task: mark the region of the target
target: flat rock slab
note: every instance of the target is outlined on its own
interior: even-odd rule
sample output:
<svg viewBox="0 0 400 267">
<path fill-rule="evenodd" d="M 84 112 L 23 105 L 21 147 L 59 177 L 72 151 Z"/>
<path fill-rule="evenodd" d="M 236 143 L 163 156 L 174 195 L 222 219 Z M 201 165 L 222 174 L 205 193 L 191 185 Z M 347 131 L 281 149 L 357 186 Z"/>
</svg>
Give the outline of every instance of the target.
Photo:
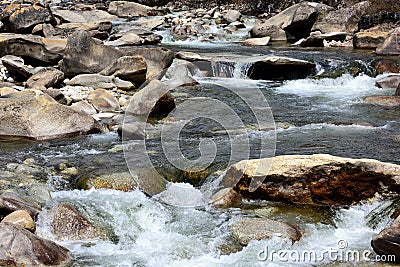
<svg viewBox="0 0 400 267">
<path fill-rule="evenodd" d="M 400 96 L 370 96 L 363 98 L 363 102 L 384 107 L 400 107 Z"/>
<path fill-rule="evenodd" d="M 61 18 L 64 22 L 81 23 L 93 22 L 108 21 L 117 21 L 120 19 L 116 16 L 112 15 L 105 11 L 101 10 L 91 10 L 85 11 L 71 10 L 67 10 L 59 9 L 56 7 L 51 7 L 51 10 L 54 16 Z"/>
<path fill-rule="evenodd" d="M 62 54 L 67 44 L 67 40 L 63 39 L 59 39 L 45 38 L 35 35 L 29 35 L 6 33 L 0 33 L 0 56 L 8 55 L 12 55 L 31 58 L 36 59 L 43 62 L 50 63 L 56 63 L 62 58 Z"/>
</svg>

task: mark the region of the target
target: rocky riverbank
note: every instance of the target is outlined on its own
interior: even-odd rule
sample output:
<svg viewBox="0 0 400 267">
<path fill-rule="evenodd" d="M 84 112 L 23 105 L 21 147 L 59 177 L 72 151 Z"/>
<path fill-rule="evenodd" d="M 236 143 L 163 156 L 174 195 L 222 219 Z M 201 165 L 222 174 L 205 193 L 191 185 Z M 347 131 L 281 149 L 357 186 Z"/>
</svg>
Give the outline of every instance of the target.
<svg viewBox="0 0 400 267">
<path fill-rule="evenodd" d="M 278 44 L 293 49 L 352 49 L 383 56 L 368 67 L 373 75 L 386 74 L 375 82 L 377 87 L 392 90 L 393 96 L 367 96 L 362 99 L 364 104 L 396 109 L 400 107 L 399 48 L 399 10 L 391 12 L 376 12 L 376 1 L 338 1 L 330 0 L 314 2 L 286 1 L 236 1 L 229 3 L 222 1 L 197 1 L 175 2 L 163 1 L 57 2 L 0 2 L 0 141 L 27 140 L 44 141 L 90 134 L 112 132 L 129 141 L 150 139 L 158 129 L 150 124 L 175 122 L 162 120 L 185 98 L 178 88 L 198 86 L 199 80 L 208 77 L 228 77 L 227 72 L 215 72 L 216 65 L 223 69 L 233 69 L 238 64 L 249 67 L 243 75 L 252 80 L 286 81 L 321 76 L 318 63 L 310 59 L 274 55 L 229 55 L 222 58 L 214 54 L 172 50 L 163 46 L 162 41 L 166 32 L 173 41 L 194 41 L 209 43 L 225 40 L 246 47 L 274 48 Z M 213 196 L 209 204 L 215 208 L 241 207 L 242 199 L 264 200 L 302 205 L 329 206 L 347 206 L 373 199 L 380 199 L 400 193 L 400 166 L 367 159 L 354 159 L 321 155 L 290 155 L 240 162 L 232 166 L 221 176 L 224 188 Z M 73 261 L 73 255 L 65 248 L 36 234 L 35 222 L 47 203 L 51 202 L 49 177 L 60 177 L 69 184 L 68 189 L 106 188 L 124 191 L 134 191 L 138 186 L 128 171 L 110 171 L 106 173 L 82 173 L 70 161 L 53 166 L 43 166 L 28 157 L 24 162 L 12 163 L 0 168 L 0 265 L 67 266 Z M 53 237 L 57 240 L 99 239 L 117 243 L 118 237 L 107 220 L 81 206 L 62 202 L 45 211 L 50 217 Z M 302 239 L 302 229 L 286 223 L 265 218 L 244 218 L 230 227 L 239 247 L 246 245 L 252 240 L 268 239 L 277 234 L 294 242 Z M 398 218 L 391 227 L 381 233 L 371 244 L 377 253 L 393 252 L 399 245 Z M 185 170 L 182 175 L 185 180 L 197 185 L 202 183 L 211 171 Z M 350 66 L 345 72 L 357 75 L 364 69 Z M 253 193 L 250 187 L 260 176 L 264 178 Z M 121 152 L 122 146 L 116 146 L 109 150 L 113 153 Z M 151 175 L 146 169 L 140 175 Z M 344 73 L 335 69 L 339 76 Z"/>
</svg>

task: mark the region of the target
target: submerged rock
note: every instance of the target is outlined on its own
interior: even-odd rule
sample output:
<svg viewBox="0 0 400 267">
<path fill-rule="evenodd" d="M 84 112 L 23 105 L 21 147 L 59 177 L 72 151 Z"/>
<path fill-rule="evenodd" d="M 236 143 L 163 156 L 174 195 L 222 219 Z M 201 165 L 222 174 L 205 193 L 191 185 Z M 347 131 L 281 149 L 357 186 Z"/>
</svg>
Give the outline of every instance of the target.
<svg viewBox="0 0 400 267">
<path fill-rule="evenodd" d="M 232 189 L 233 188 L 224 188 L 219 191 L 213 195 L 212 195 L 210 203 L 213 206 L 219 208 L 226 208 L 238 206 L 242 203 L 242 200 L 240 194 Z"/>
<path fill-rule="evenodd" d="M 313 155 L 289 155 L 253 160 L 245 160 L 231 166 L 223 178 L 223 186 L 232 187 L 244 197 L 252 199 L 260 199 L 293 203 L 304 204 L 349 205 L 372 197 L 377 193 L 382 193 L 390 191 L 400 192 L 400 166 L 369 159 L 356 159 L 344 158 L 323 154 Z"/>
<path fill-rule="evenodd" d="M 274 236 L 278 236 L 282 238 L 286 238 L 290 239 L 293 243 L 300 240 L 301 236 L 302 236 L 299 230 L 295 227 L 286 223 L 273 220 L 265 218 L 242 218 L 231 226 L 231 231 L 234 237 L 243 245 L 248 245 L 249 242 L 253 240 L 263 240 L 272 238 Z"/>
<path fill-rule="evenodd" d="M 395 256 L 395 262 L 400 262 L 400 217 L 397 217 L 391 225 L 383 230 L 376 236 L 375 236 L 371 242 L 371 246 L 378 255 L 388 255 Z"/>
<path fill-rule="evenodd" d="M 135 190 L 137 188 L 137 184 L 129 172 L 114 172 L 116 173 L 102 174 L 96 175 L 95 173 L 85 174 L 80 176 L 77 183 L 78 188 L 87 190 L 91 188 L 95 188 L 98 189 L 103 188 L 123 191 L 126 192 Z"/>
<path fill-rule="evenodd" d="M 49 240 L 44 239 L 37 236 L 20 226 L 9 223 L 0 223 L 0 265 L 13 266 L 69 266 L 72 262 L 72 258 L 70 252 L 65 248 Z"/>
<path fill-rule="evenodd" d="M 58 204 L 50 211 L 53 215 L 53 219 L 51 223 L 53 229 L 53 233 L 58 240 L 75 240 L 90 239 L 95 238 L 108 239 L 106 231 L 102 231 L 86 218 L 74 207 L 68 204 Z"/>
<path fill-rule="evenodd" d="M 398 96 L 370 96 L 363 98 L 363 100 L 364 103 L 372 104 L 384 107 L 400 107 L 400 97 Z"/>
<path fill-rule="evenodd" d="M 8 95 L 4 98 L 0 98 L 0 119 L 2 122 L 0 126 L 0 135 L 6 137 L 23 137 L 38 140 L 42 140 L 65 137 L 81 134 L 101 132 L 101 127 L 89 116 L 83 113 L 77 112 L 70 108 L 58 103 L 48 95 L 36 90 L 27 89 L 21 92 Z"/>
</svg>

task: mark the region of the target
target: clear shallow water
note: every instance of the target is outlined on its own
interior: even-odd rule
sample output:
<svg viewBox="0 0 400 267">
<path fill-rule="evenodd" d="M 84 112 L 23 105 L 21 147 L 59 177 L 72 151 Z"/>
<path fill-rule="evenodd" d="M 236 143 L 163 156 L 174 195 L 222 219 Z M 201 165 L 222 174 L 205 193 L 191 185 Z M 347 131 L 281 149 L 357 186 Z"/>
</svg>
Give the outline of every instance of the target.
<svg viewBox="0 0 400 267">
<path fill-rule="evenodd" d="M 385 218 L 378 228 L 372 229 L 366 225 L 365 215 L 382 203 L 364 204 L 344 209 L 323 208 L 316 210 L 309 207 L 296 207 L 271 203 L 249 203 L 240 209 L 214 210 L 208 207 L 184 209 L 164 205 L 147 197 L 139 191 L 126 193 L 109 190 L 91 190 L 87 191 L 60 191 L 52 193 L 54 200 L 48 204 L 48 208 L 59 202 L 73 202 L 106 216 L 118 237 L 118 242 L 91 240 L 68 242 L 60 242 L 71 250 L 76 258 L 75 266 L 287 266 L 295 263 L 261 261 L 257 258 L 258 252 L 266 247 L 273 249 L 290 249 L 323 251 L 327 249 L 336 249 L 340 240 L 346 240 L 350 249 L 362 250 L 369 249 L 372 235 L 379 232 L 390 219 Z M 345 74 L 335 78 L 305 79 L 285 82 L 265 81 L 250 82 L 239 75 L 232 79 L 199 79 L 202 85 L 175 90 L 177 105 L 189 98 L 207 97 L 220 100 L 233 108 L 244 122 L 247 133 L 232 130 L 234 138 L 249 138 L 251 147 L 250 159 L 260 156 L 259 143 L 262 138 L 273 138 L 275 133 L 270 128 L 258 129 L 255 118 L 241 99 L 231 95 L 223 86 L 235 85 L 246 91 L 257 90 L 261 91 L 272 110 L 276 129 L 276 155 L 324 153 L 345 157 L 370 158 L 400 164 L 398 153 L 400 144 L 396 136 L 400 135 L 400 109 L 387 109 L 361 103 L 362 97 L 369 95 L 391 95 L 394 91 L 378 89 L 374 86 L 376 78 L 363 74 L 354 76 Z M 11 162 L 20 162 L 31 156 L 40 164 L 52 167 L 66 160 L 82 172 L 100 171 L 109 172 L 128 171 L 122 151 L 116 152 L 109 151 L 121 142 L 116 134 L 110 133 L 79 138 L 44 142 L 0 142 L 0 168 Z M 242 215 L 254 216 L 256 209 L 267 209 L 268 217 L 292 223 L 302 230 L 303 238 L 293 246 L 287 241 L 276 238 L 266 241 L 255 241 L 243 248 L 238 247 L 229 234 L 229 226 Z M 243 48 L 237 45 L 216 46 L 224 53 L 248 55 L 273 54 L 318 61 L 320 73 L 339 67 L 359 59 L 367 65 L 372 60 L 368 54 L 345 54 L 332 50 L 311 51 L 307 50 L 292 50 L 285 48 Z M 213 170 L 224 170 L 230 156 L 229 135 L 216 123 L 198 120 L 187 125 L 184 132 L 180 135 L 182 152 L 188 158 L 199 157 L 198 145 L 203 137 L 211 138 L 217 145 L 218 151 Z M 154 164 L 162 173 L 177 174 L 164 157 L 157 135 L 146 141 Z M 53 240 L 47 212 L 42 212 L 38 225 L 38 233 Z M 329 259 L 324 262 L 302 262 L 298 264 L 305 266 L 327 263 Z M 210 47 L 196 47 L 196 51 L 208 51 Z M 157 129 L 169 121 L 164 121 L 156 125 Z M 232 253 L 225 256 L 227 250 Z"/>
</svg>

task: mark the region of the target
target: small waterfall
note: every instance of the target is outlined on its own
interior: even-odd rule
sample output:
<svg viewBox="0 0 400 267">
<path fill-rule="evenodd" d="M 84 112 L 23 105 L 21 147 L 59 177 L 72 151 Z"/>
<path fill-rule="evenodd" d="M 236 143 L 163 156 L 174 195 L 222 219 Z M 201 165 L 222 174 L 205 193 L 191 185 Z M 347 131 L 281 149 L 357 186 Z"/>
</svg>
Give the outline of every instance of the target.
<svg viewBox="0 0 400 267">
<path fill-rule="evenodd" d="M 237 62 L 225 61 L 211 61 L 212 75 L 214 77 L 228 78 L 241 79 L 248 79 L 248 74 L 249 70 L 252 65 L 252 63 Z"/>
<path fill-rule="evenodd" d="M 249 72 L 250 68 L 252 65 L 252 63 L 245 62 L 247 63 L 241 62 L 237 62 L 234 67 L 233 76 L 233 78 L 238 79 L 249 79 Z"/>
</svg>

